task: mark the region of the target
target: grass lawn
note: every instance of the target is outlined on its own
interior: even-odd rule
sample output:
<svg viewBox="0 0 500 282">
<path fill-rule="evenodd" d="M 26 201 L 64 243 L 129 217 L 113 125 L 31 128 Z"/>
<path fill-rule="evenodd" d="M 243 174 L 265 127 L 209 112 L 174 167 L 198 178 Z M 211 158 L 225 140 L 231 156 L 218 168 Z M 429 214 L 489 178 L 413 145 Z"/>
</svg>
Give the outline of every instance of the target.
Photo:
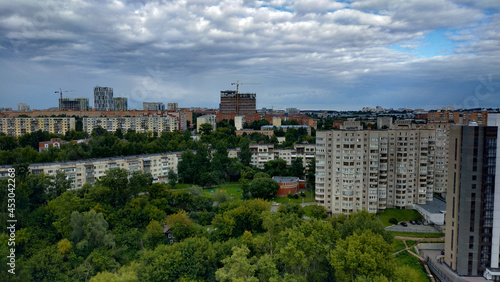
<svg viewBox="0 0 500 282">
<path fill-rule="evenodd" d="M 405 245 L 403 241 L 402 240 L 394 239 L 393 246 L 393 252 L 396 252 L 400 250 L 405 249 Z"/>
<path fill-rule="evenodd" d="M 306 190 L 305 193 L 306 198 L 299 195 L 299 198 L 297 199 L 289 198 L 285 196 L 286 197 L 274 197 L 269 199 L 270 202 L 285 203 L 293 203 L 300 204 L 304 202 L 304 203 L 315 202 L 314 191 L 312 190 Z"/>
<path fill-rule="evenodd" d="M 174 187 L 175 190 L 180 189 L 185 189 L 191 187 L 199 187 L 199 185 L 193 184 L 176 183 Z"/>
<path fill-rule="evenodd" d="M 425 233 L 407 232 L 402 232 L 388 231 L 390 232 L 395 236 L 411 237 L 416 238 L 437 238 L 444 237 L 445 234 L 443 233 Z"/>
<path fill-rule="evenodd" d="M 406 251 L 397 254 L 396 256 L 396 260 L 400 263 L 404 265 L 406 265 L 416 270 L 419 274 L 420 279 L 417 281 L 429 281 L 429 279 L 423 267 L 419 262 L 419 259 L 413 256 Z"/>
<path fill-rule="evenodd" d="M 204 195 L 208 195 L 210 196 L 215 194 L 216 193 L 220 193 L 221 190 L 226 191 L 229 196 L 233 198 L 240 199 L 242 198 L 242 192 L 241 185 L 236 183 L 229 183 L 216 187 L 203 189 L 203 193 Z"/>
<path fill-rule="evenodd" d="M 394 225 L 388 222 L 392 218 L 394 218 L 398 220 L 398 222 L 404 221 L 419 220 L 421 219 L 421 215 L 415 210 L 405 209 L 387 209 L 382 213 L 377 214 L 378 217 L 385 227 Z"/>
</svg>

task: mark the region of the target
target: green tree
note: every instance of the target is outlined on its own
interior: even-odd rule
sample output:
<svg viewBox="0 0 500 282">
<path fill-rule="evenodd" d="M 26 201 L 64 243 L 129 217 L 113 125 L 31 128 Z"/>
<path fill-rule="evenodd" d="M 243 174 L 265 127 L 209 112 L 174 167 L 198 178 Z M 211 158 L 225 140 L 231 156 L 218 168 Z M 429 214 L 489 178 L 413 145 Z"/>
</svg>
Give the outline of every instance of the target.
<svg viewBox="0 0 500 282">
<path fill-rule="evenodd" d="M 155 220 L 151 220 L 151 221 L 146 228 L 146 232 L 145 237 L 147 244 L 153 250 L 156 246 L 165 241 L 165 235 L 163 232 L 164 227 L 157 221 Z"/>
<path fill-rule="evenodd" d="M 254 179 L 250 184 L 250 192 L 254 198 L 261 198 L 266 199 L 272 197 L 276 194 L 279 189 L 279 184 L 274 180 L 270 178 L 257 178 L 259 179 Z"/>
<path fill-rule="evenodd" d="M 167 175 L 168 179 L 168 182 L 171 188 L 174 189 L 177 182 L 178 178 L 177 174 L 171 169 L 170 168 Z"/>
<path fill-rule="evenodd" d="M 260 280 L 256 277 L 253 277 L 258 267 L 257 265 L 251 263 L 250 259 L 248 257 L 250 251 L 247 246 L 244 245 L 240 247 L 236 246 L 232 248 L 233 254 L 229 257 L 222 260 L 224 266 L 216 271 L 215 276 L 218 281 L 253 281 L 257 282 Z"/>
<path fill-rule="evenodd" d="M 245 166 L 250 166 L 252 153 L 251 152 L 249 148 L 249 143 L 247 142 L 243 142 L 240 147 L 240 151 L 239 158 L 241 163 Z"/>
<path fill-rule="evenodd" d="M 201 124 L 200 127 L 199 131 L 204 135 L 210 135 L 210 134 L 213 130 L 212 125 L 211 125 L 207 123 L 203 123 L 205 124 Z"/>
<path fill-rule="evenodd" d="M 309 162 L 307 166 L 307 178 L 306 182 L 309 189 L 315 189 L 315 170 L 316 166 L 315 162 L 315 158 L 312 158 Z"/>
<path fill-rule="evenodd" d="M 116 207 L 124 204 L 129 198 L 132 194 L 130 190 L 128 189 L 129 185 L 128 174 L 127 170 L 120 168 L 114 168 L 107 170 L 105 175 L 101 179 L 97 180 L 96 186 L 106 187 L 106 188 L 110 189 L 111 195 L 111 200 L 110 204 Z"/>
<path fill-rule="evenodd" d="M 71 239 L 76 245 L 76 249 L 83 254 L 87 254 L 96 248 L 101 247 L 114 247 L 115 243 L 112 234 L 108 232 L 108 223 L 104 218 L 103 213 L 98 213 L 94 210 L 89 210 L 91 211 L 81 214 L 76 211 L 72 213 L 70 224 L 73 229 L 71 235 Z"/>
<path fill-rule="evenodd" d="M 396 266 L 395 259 L 392 253 L 392 247 L 384 240 L 382 236 L 375 234 L 369 230 L 365 230 L 360 234 L 354 234 L 338 241 L 336 246 L 329 256 L 329 261 L 335 270 L 335 275 L 338 281 L 354 281 L 359 276 L 365 276 L 371 278 L 380 276 L 384 276 L 390 279 L 394 276 L 394 270 Z"/>
<path fill-rule="evenodd" d="M 170 226 L 170 230 L 171 230 L 177 242 L 184 239 L 193 236 L 198 232 L 197 228 L 193 222 L 188 216 L 186 211 L 182 210 L 174 214 L 167 216 L 165 223 Z"/>
<path fill-rule="evenodd" d="M 287 167 L 286 161 L 282 159 L 275 159 L 277 160 L 272 160 L 265 163 L 264 166 L 264 171 L 271 176 L 287 176 L 291 175 Z"/>
<path fill-rule="evenodd" d="M 303 179 L 305 175 L 305 170 L 303 165 L 303 161 L 301 157 L 299 157 L 292 161 L 290 168 L 289 166 L 289 173 L 291 176 L 295 176 L 301 178 L 299 179 Z"/>
</svg>

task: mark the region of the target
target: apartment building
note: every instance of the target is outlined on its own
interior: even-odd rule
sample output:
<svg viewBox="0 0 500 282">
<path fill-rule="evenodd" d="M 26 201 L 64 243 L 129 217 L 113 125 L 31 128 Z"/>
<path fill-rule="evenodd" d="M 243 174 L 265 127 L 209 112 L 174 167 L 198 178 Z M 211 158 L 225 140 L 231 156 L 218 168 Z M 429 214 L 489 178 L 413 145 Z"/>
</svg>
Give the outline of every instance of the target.
<svg viewBox="0 0 500 282">
<path fill-rule="evenodd" d="M 113 88 L 96 86 L 94 89 L 94 109 L 97 111 L 113 111 L 114 109 L 113 92 Z"/>
<path fill-rule="evenodd" d="M 181 152 L 173 152 L 169 153 L 144 155 L 126 156 L 98 159 L 93 159 L 77 161 L 29 164 L 29 172 L 35 174 L 44 173 L 48 175 L 54 176 L 58 170 L 64 171 L 67 178 L 71 180 L 71 189 L 80 189 L 85 183 L 91 183 L 105 175 L 107 170 L 113 168 L 121 168 L 125 169 L 131 173 L 135 171 L 141 171 L 152 174 L 154 182 L 164 182 L 168 181 L 168 174 L 169 170 L 173 170 L 177 175 L 177 167 L 180 160 Z M 0 166 L 0 179 L 8 176 L 8 169 L 12 166 Z"/>
<path fill-rule="evenodd" d="M 18 110 L 19 112 L 23 112 L 30 111 L 30 106 L 28 104 L 22 103 L 18 103 Z"/>
<path fill-rule="evenodd" d="M 252 154 L 251 161 L 251 165 L 255 166 L 263 170 L 265 163 L 272 160 L 281 159 L 286 161 L 287 165 L 291 165 L 292 161 L 298 158 L 302 158 L 303 165 L 306 169 L 311 160 L 315 157 L 316 145 L 314 144 L 295 144 L 293 149 L 275 149 L 273 144 L 249 144 L 249 147 Z"/>
<path fill-rule="evenodd" d="M 163 111 L 165 110 L 165 106 L 164 103 L 158 102 L 143 102 L 143 110 L 146 111 Z"/>
<path fill-rule="evenodd" d="M 186 126 L 184 121 L 184 126 L 179 122 L 179 118 L 174 115 L 168 114 L 165 116 L 155 116 L 133 117 L 99 117 L 83 118 L 83 130 L 90 134 L 94 128 L 100 127 L 110 132 L 114 132 L 118 129 L 121 129 L 124 133 L 131 129 L 136 131 L 134 132 L 154 132 L 160 135 L 164 132 L 182 131 Z"/>
<path fill-rule="evenodd" d="M 208 114 L 210 115 L 205 115 L 198 117 L 196 122 L 197 132 L 200 132 L 201 125 L 204 124 L 210 124 L 212 127 L 212 131 L 215 131 L 217 127 L 217 119 L 216 115 L 212 114 Z"/>
<path fill-rule="evenodd" d="M 450 131 L 449 166 L 450 171 L 448 182 L 445 245 L 445 264 L 460 275 L 471 276 L 483 275 L 486 279 L 500 281 L 499 259 L 500 255 L 500 180 L 496 175 L 500 174 L 500 129 L 500 114 L 489 114 L 488 123 L 494 126 L 452 126 Z"/>
<path fill-rule="evenodd" d="M 403 121 L 395 123 L 392 129 L 386 130 L 358 130 L 355 124 L 349 125 L 355 130 L 334 130 L 317 132 L 316 139 L 316 202 L 325 207 L 327 211 L 337 214 L 346 214 L 363 210 L 373 213 L 389 208 L 413 208 L 413 204 L 424 204 L 428 201 L 432 201 L 435 190 L 435 184 L 439 184 L 439 192 L 443 192 L 447 179 L 446 162 L 447 154 L 442 155 L 443 163 L 438 163 L 436 159 L 437 152 L 447 152 L 447 141 L 442 139 L 438 145 L 437 138 L 438 129 L 444 136 L 448 133 L 445 125 L 436 126 L 424 125 L 415 125 L 408 121 Z"/>
<path fill-rule="evenodd" d="M 60 134 L 64 134 L 71 130 L 75 130 L 75 118 L 61 117 L 54 117 L 46 118 L 48 117 L 30 118 L 20 118 L 15 117 L 11 118 L 0 118 L 0 131 L 7 135 L 16 136 L 21 136 L 25 134 L 34 132 L 39 130 L 46 131 L 50 133 Z"/>
<path fill-rule="evenodd" d="M 113 100 L 114 105 L 113 106 L 113 110 L 116 111 L 127 111 L 128 109 L 128 99 L 125 97 L 114 97 Z"/>
</svg>

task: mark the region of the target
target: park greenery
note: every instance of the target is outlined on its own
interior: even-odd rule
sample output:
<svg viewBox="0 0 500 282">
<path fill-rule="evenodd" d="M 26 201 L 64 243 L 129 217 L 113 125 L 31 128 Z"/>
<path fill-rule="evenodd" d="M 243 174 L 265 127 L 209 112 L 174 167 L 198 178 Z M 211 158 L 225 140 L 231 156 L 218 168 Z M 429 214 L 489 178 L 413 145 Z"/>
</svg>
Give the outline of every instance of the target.
<svg viewBox="0 0 500 282">
<path fill-rule="evenodd" d="M 271 202 L 256 198 L 231 199 L 214 206 L 214 198 L 203 194 L 198 187 L 172 189 L 167 183 L 152 183 L 152 175 L 141 172 L 130 174 L 121 168 L 109 169 L 104 177 L 78 190 L 68 190 L 69 184 L 61 175 L 30 174 L 20 175 L 16 180 L 16 276 L 1 271 L 0 281 L 200 281 L 416 281 L 417 271 L 401 264 L 393 254 L 393 237 L 374 216 L 365 212 L 344 216 L 325 217 L 324 210 L 316 209 L 308 210 L 309 219 L 304 218 L 306 211 L 298 204 L 281 205 L 276 212 L 271 212 Z M 0 234 L 0 263 L 5 266 L 8 252 L 7 233 Z M 6 192 L 0 196 L 2 230 L 6 230 L 7 208 Z M 163 231 L 166 224 L 174 238 L 172 243 Z M 256 179 L 269 179 L 268 175 L 255 172 Z M 1 187 L 7 187 L 7 180 L 2 180 Z"/>
</svg>

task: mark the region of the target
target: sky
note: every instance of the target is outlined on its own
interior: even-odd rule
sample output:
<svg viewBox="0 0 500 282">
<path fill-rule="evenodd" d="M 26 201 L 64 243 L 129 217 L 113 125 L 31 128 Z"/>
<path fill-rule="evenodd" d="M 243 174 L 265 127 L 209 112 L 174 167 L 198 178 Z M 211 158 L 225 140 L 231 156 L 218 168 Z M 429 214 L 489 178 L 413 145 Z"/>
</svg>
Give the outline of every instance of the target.
<svg viewBox="0 0 500 282">
<path fill-rule="evenodd" d="M 355 1 L 301 0 L 273 0 L 269 1 L 229 0 L 224 1 L 196 0 L 151 1 L 145 0 L 15 0 L 0 0 L 0 107 L 17 108 L 18 103 L 27 103 L 34 109 L 57 107 L 59 95 L 54 92 L 62 88 L 65 97 L 87 97 L 93 107 L 93 87 L 98 86 L 113 87 L 115 97 L 128 97 L 129 108 L 142 108 L 142 102 L 178 103 L 180 107 L 198 107 L 219 108 L 220 91 L 237 89 L 230 83 L 240 82 L 239 91 L 257 93 L 257 108 L 285 109 L 291 107 L 314 110 L 356 110 L 367 107 L 439 109 L 447 105 L 456 108 L 500 107 L 500 0 L 369 0 Z"/>
</svg>

